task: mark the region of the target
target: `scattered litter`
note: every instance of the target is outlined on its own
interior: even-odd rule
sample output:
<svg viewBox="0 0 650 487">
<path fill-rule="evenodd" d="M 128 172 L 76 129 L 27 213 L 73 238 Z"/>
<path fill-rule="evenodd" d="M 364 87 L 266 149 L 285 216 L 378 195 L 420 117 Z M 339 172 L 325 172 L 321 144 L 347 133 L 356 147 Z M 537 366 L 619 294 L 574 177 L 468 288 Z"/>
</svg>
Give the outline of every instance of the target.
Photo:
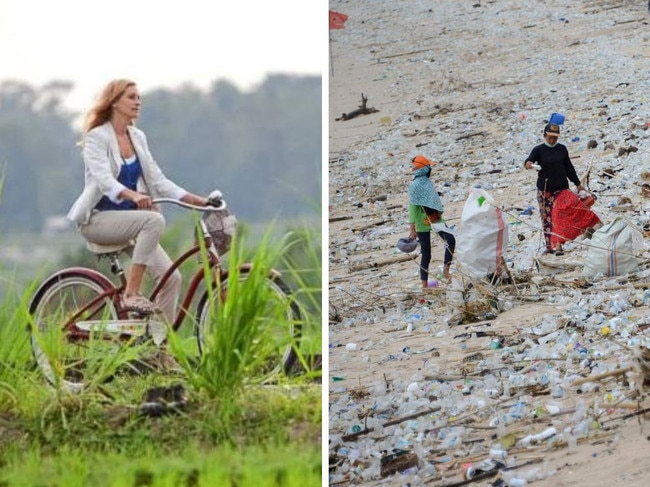
<svg viewBox="0 0 650 487">
<path fill-rule="evenodd" d="M 617 441 L 617 427 L 648 412 L 647 390 L 650 385 L 649 259 L 650 215 L 650 130 L 641 110 L 647 97 L 640 83 L 619 84 L 644 78 L 650 62 L 642 57 L 632 62 L 612 63 L 627 47 L 637 27 L 621 22 L 631 15 L 631 7 L 586 12 L 569 3 L 551 21 L 569 23 L 580 41 L 569 47 L 557 42 L 568 27 L 541 19 L 524 8 L 530 2 L 498 1 L 499 22 L 480 25 L 485 47 L 481 53 L 452 37 L 452 32 L 467 32 L 480 13 L 494 12 L 497 4 L 480 2 L 470 11 L 463 2 L 441 2 L 435 16 L 446 24 L 435 24 L 438 56 L 419 32 L 387 27 L 413 15 L 413 5 L 382 1 L 348 3 L 348 15 L 356 17 L 358 29 L 343 31 L 336 41 L 347 48 L 356 65 L 347 72 L 362 89 L 372 89 L 372 100 L 391 116 L 386 124 L 378 114 L 330 124 L 329 205 L 330 340 L 339 345 L 329 349 L 331 380 L 329 404 L 330 485 L 352 485 L 375 481 L 387 485 L 465 485 L 490 476 L 494 485 L 529 485 L 556 473 L 544 460 L 545 451 L 560 450 L 570 455 L 585 444 Z M 564 255 L 542 254 L 541 222 L 534 184 L 538 173 L 522 169 L 525 157 L 541 140 L 541 130 L 549 116 L 563 127 L 560 142 L 567 146 L 593 206 L 605 225 L 587 238 L 564 243 Z M 405 254 L 395 243 L 409 233 L 406 189 L 411 177 L 408 161 L 422 151 L 438 162 L 432 173 L 445 205 L 444 219 L 455 226 L 458 244 L 449 282 L 435 275 L 443 255 L 442 241 L 432 232 L 431 289 L 421 290 L 419 245 Z M 474 248 L 462 243 L 464 206 L 472 193 L 476 212 L 491 207 L 502 231 L 487 239 L 482 231 L 474 232 Z M 549 44 L 525 60 L 514 58 L 532 33 Z M 340 67 L 330 86 L 351 86 L 344 67 Z M 365 60 L 372 68 L 372 83 L 362 77 Z M 608 87 L 585 95 L 584 85 Z M 348 105 L 359 95 L 346 94 Z M 612 236 L 610 227 L 626 231 Z"/>
</svg>

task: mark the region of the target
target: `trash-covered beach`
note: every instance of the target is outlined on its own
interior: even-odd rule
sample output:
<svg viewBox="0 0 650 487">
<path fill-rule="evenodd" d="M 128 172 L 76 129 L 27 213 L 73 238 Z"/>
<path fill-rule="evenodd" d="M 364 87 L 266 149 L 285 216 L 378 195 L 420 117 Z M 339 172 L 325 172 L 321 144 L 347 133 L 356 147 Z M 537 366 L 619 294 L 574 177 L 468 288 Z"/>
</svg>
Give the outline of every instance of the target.
<svg viewBox="0 0 650 487">
<path fill-rule="evenodd" d="M 598 1 L 572 2 L 527 0 L 471 1 L 330 1 L 330 9 L 348 16 L 343 28 L 330 30 L 329 131 L 329 485 L 528 485 L 550 486 L 647 485 L 650 478 L 646 418 L 650 373 L 650 254 L 647 247 L 650 228 L 650 148 L 648 4 L 638 1 Z M 436 162 L 431 178 L 444 204 L 447 223 L 460 229 L 463 210 L 473 190 L 484 192 L 503 215 L 507 240 L 499 280 L 475 278 L 456 260 L 452 265 L 452 282 L 442 279 L 442 241 L 433 233 L 430 289 L 422 292 L 418 276 L 419 252 L 403 253 L 396 246 L 398 239 L 408 235 L 408 186 L 411 179 L 410 160 L 419 153 Z M 597 233 L 564 244 L 565 255 L 544 255 L 534 171 L 522 168 L 527 155 L 541 140 L 543 126 L 555 114 L 563 117 L 561 143 L 567 146 L 576 170 L 596 200 L 592 207 L 606 227 L 616 224 L 627 230 L 628 245 L 615 251 L 617 276 L 595 256 L 607 241 Z"/>
</svg>

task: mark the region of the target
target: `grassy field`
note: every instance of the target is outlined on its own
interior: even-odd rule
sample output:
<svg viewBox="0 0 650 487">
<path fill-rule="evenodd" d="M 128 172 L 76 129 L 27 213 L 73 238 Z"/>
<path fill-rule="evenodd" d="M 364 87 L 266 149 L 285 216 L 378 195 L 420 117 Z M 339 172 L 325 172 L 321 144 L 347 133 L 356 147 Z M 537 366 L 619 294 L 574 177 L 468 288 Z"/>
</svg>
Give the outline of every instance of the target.
<svg viewBox="0 0 650 487">
<path fill-rule="evenodd" d="M 277 245 L 262 237 L 253 247 L 235 246 L 228 257 L 231 270 L 241 262 L 253 260 L 253 270 L 246 280 L 229 279 L 227 301 L 214 300 L 205 333 L 203 353 L 198 357 L 195 337 L 188 330 L 169 336 L 170 350 L 181 365 L 183 370 L 132 374 L 122 366 L 142 350 L 125 343 L 109 353 L 90 357 L 105 372 L 74 395 L 60 385 L 49 385 L 35 365 L 31 353 L 28 304 L 37 281 L 11 285 L 13 274 L 4 275 L 5 289 L 0 308 L 0 487 L 33 486 L 266 486 L 321 486 L 321 435 L 322 415 L 320 370 L 310 370 L 311 356 L 321 353 L 321 291 L 320 236 L 303 229 L 290 232 Z M 302 310 L 301 323 L 304 338 L 295 346 L 301 366 L 297 374 L 270 373 L 265 364 L 272 352 L 265 326 L 271 316 L 276 322 L 286 316 L 281 303 L 274 309 L 262 283 L 270 267 L 280 267 Z M 45 347 L 53 364 L 57 363 L 56 346 Z M 44 337 L 38 339 L 56 340 L 56 335 Z"/>
</svg>

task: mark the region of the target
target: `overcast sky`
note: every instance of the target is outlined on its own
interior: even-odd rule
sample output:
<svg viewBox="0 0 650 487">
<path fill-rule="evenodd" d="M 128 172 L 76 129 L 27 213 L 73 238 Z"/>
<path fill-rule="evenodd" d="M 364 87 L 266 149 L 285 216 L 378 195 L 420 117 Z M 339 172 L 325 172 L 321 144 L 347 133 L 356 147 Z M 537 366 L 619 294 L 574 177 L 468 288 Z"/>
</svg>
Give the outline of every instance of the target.
<svg viewBox="0 0 650 487">
<path fill-rule="evenodd" d="M 217 79 L 227 80 L 242 89 L 249 89 L 272 73 L 301 74 L 327 74 L 327 4 L 319 0 L 277 0 L 273 2 L 238 0 L 166 0 L 114 0 L 101 2 L 89 0 L 0 0 L 0 82 L 15 78 L 37 87 L 55 79 L 72 81 L 77 89 L 67 102 L 69 106 L 81 110 L 87 109 L 103 86 L 113 78 L 130 78 L 137 82 L 142 93 L 160 86 L 174 88 L 185 82 L 204 89 Z"/>
</svg>

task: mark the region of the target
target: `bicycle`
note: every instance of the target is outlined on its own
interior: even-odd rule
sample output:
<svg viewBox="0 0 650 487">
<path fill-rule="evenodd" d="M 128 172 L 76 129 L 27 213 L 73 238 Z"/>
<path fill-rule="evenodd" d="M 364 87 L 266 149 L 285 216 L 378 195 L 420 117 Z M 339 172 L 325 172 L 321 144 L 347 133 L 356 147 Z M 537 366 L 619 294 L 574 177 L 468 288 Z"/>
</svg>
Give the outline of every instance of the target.
<svg viewBox="0 0 650 487">
<path fill-rule="evenodd" d="M 59 376 L 63 387 L 75 391 L 82 390 L 89 379 L 86 375 L 94 373 L 88 363 L 91 350 L 110 353 L 116 344 L 127 342 L 140 343 L 150 341 L 159 349 L 166 338 L 160 335 L 161 328 L 166 331 L 166 326 L 156 320 L 156 314 L 139 315 L 123 306 L 121 296 L 126 284 L 126 277 L 121 262 L 121 254 L 132 244 L 112 245 L 87 244 L 87 248 L 101 259 L 108 258 L 112 275 L 117 276 L 117 284 L 103 273 L 88 267 L 72 267 L 59 270 L 45 279 L 36 290 L 29 304 L 29 310 L 36 332 L 30 327 L 32 352 L 37 365 L 50 383 L 55 385 Z M 149 298 L 152 302 L 175 270 L 195 256 L 198 264 L 206 255 L 211 285 L 206 284 L 206 272 L 203 264 L 193 273 L 189 285 L 182 294 L 176 316 L 170 327 L 173 332 L 178 331 L 187 316 L 194 322 L 199 355 L 203 353 L 211 307 L 217 299 L 211 297 L 220 292 L 224 300 L 227 293 L 229 272 L 224 266 L 216 244 L 223 234 L 219 234 L 219 219 L 211 218 L 210 213 L 226 210 L 226 201 L 220 198 L 217 206 L 200 207 L 169 198 L 154 199 L 153 204 L 170 203 L 202 213 L 197 220 L 197 235 L 202 236 L 204 246 L 196 238 L 194 245 L 174 260 L 172 265 L 151 291 Z M 297 361 L 297 349 L 301 334 L 301 312 L 288 287 L 276 270 L 272 269 L 265 282 L 273 296 L 281 300 L 286 310 L 289 340 L 284 340 L 271 358 L 270 372 L 288 372 Z M 58 353 L 58 362 L 52 363 L 41 343 L 45 335 L 59 332 L 63 334 Z M 251 263 L 245 263 L 240 267 L 239 280 L 246 279 L 251 269 Z M 203 289 L 192 316 L 189 311 L 202 285 Z M 218 249 L 223 249 L 221 241 Z"/>
</svg>

